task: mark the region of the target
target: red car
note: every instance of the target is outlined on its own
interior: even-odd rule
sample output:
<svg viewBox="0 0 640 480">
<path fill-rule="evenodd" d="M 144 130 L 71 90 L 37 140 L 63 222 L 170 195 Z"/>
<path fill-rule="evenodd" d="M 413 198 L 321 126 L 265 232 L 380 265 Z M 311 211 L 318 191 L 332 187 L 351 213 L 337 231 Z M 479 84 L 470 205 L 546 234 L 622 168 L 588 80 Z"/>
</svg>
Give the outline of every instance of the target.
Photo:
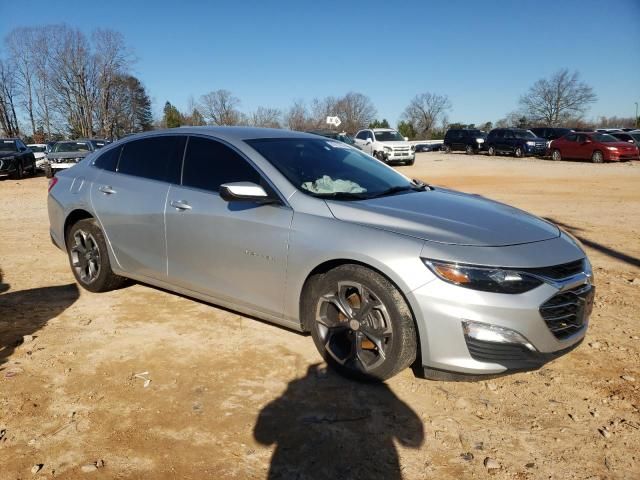
<svg viewBox="0 0 640 480">
<path fill-rule="evenodd" d="M 577 159 L 590 160 L 594 163 L 601 163 L 605 161 L 615 161 L 636 160 L 640 159 L 640 155 L 638 147 L 631 143 L 622 141 L 608 134 L 596 132 L 573 132 L 551 142 L 549 148 L 552 160 L 573 159 Z"/>
</svg>

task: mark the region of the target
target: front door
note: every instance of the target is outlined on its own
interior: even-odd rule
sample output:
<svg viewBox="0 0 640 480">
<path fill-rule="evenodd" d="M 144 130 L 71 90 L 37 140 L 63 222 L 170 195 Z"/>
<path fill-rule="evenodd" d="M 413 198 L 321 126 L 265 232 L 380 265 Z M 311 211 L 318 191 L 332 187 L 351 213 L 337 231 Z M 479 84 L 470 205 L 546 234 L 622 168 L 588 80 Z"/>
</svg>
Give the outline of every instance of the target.
<svg viewBox="0 0 640 480">
<path fill-rule="evenodd" d="M 168 257 L 168 272 L 170 281 L 190 290 L 242 305 L 273 315 L 282 316 L 284 300 L 289 232 L 293 214 L 292 208 L 279 204 L 264 205 L 246 202 L 227 202 L 218 195 L 219 186 L 224 183 L 239 181 L 250 181 L 270 188 L 255 167 L 229 146 L 211 139 L 193 136 L 188 141 L 184 163 L 182 186 L 171 186 L 166 207 L 166 226 Z"/>
</svg>

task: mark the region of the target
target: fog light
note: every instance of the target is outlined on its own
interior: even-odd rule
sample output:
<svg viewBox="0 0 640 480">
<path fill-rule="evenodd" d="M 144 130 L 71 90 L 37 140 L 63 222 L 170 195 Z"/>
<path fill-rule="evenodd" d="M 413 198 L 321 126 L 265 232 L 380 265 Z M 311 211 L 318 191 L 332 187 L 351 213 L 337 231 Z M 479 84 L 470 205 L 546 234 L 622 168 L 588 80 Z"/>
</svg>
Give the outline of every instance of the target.
<svg viewBox="0 0 640 480">
<path fill-rule="evenodd" d="M 522 345 L 532 351 L 536 351 L 535 347 L 523 336 L 519 333 L 510 329 L 489 324 L 471 321 L 463 321 L 462 323 L 464 334 L 469 337 L 480 341 L 509 344 L 517 344 Z"/>
</svg>

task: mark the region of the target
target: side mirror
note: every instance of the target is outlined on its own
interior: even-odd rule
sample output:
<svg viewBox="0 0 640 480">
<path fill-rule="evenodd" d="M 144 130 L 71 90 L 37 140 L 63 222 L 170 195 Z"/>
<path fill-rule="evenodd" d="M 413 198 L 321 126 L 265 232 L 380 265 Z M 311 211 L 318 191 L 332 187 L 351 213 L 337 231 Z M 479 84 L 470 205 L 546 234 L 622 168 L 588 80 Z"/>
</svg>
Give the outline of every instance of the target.
<svg viewBox="0 0 640 480">
<path fill-rule="evenodd" d="M 367 138 L 365 144 L 367 144 L 367 145 L 372 143 L 372 139 L 371 138 Z"/>
<path fill-rule="evenodd" d="M 265 203 L 269 203 L 273 200 L 261 186 L 251 182 L 234 182 L 223 184 L 220 187 L 219 193 L 222 199 L 228 202 L 239 201 Z"/>
<path fill-rule="evenodd" d="M 583 143 L 586 144 L 592 143 L 592 140 L 590 138 L 586 138 Z"/>
</svg>

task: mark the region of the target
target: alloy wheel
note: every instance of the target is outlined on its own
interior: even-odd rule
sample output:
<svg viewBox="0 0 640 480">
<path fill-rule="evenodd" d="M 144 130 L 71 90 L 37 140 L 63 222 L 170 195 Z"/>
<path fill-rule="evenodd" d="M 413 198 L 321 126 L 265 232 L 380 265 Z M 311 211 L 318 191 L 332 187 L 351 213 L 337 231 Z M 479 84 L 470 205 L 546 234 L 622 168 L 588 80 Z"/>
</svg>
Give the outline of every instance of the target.
<svg viewBox="0 0 640 480">
<path fill-rule="evenodd" d="M 597 151 L 593 153 L 592 158 L 592 162 L 595 163 L 603 163 L 603 156 L 602 152 L 598 151 Z"/>
<path fill-rule="evenodd" d="M 556 149 L 552 153 L 552 159 L 555 161 L 560 161 L 562 157 L 560 151 Z"/>
<path fill-rule="evenodd" d="M 362 372 L 369 372 L 384 362 L 391 348 L 393 331 L 389 312 L 380 299 L 361 283 L 350 281 L 338 282 L 337 291 L 327 293 L 320 297 L 316 311 L 316 324 L 325 349 L 334 360 L 343 366 Z"/>
<path fill-rule="evenodd" d="M 97 279 L 100 273 L 100 253 L 98 244 L 92 234 L 80 229 L 74 233 L 73 240 L 73 244 L 70 250 L 71 260 L 72 266 L 76 272 L 81 281 L 86 284 L 90 284 Z"/>
</svg>

